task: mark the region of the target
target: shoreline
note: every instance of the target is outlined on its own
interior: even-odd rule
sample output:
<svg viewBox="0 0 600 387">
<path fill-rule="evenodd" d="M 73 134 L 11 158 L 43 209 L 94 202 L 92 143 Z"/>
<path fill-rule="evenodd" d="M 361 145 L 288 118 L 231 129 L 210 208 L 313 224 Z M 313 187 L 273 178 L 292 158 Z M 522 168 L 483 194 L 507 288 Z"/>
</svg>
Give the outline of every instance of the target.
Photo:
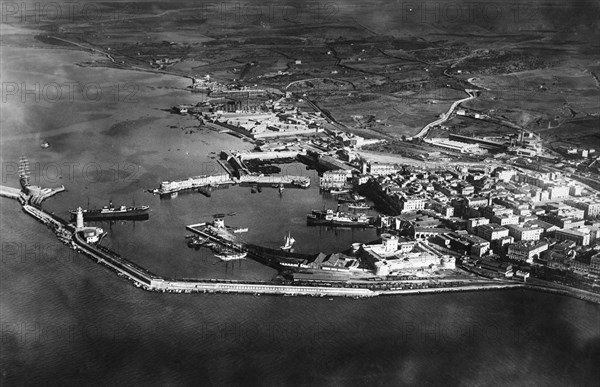
<svg viewBox="0 0 600 387">
<path fill-rule="evenodd" d="M 339 297 L 350 297 L 355 299 L 382 296 L 415 295 L 473 291 L 480 291 L 514 289 L 526 289 L 567 296 L 600 305 L 600 295 L 592 294 L 588 296 L 584 295 L 585 290 L 578 290 L 556 289 L 543 286 L 538 286 L 526 283 L 500 282 L 496 284 L 483 283 L 464 286 L 442 287 L 437 288 L 373 290 L 363 287 L 336 287 L 332 286 L 276 284 L 268 282 L 260 282 L 214 279 L 170 279 L 155 274 L 107 249 L 101 249 L 84 241 L 77 231 L 73 231 L 70 246 L 79 252 L 117 272 L 118 277 L 124 277 L 133 282 L 134 286 L 148 291 L 178 293 L 209 293 L 242 294 L 259 296 L 263 294 L 269 295 L 286 296 Z M 21 207 L 28 214 L 51 227 L 41 215 L 49 216 L 40 208 L 39 218 L 36 212 L 26 211 L 25 204 Z"/>
</svg>

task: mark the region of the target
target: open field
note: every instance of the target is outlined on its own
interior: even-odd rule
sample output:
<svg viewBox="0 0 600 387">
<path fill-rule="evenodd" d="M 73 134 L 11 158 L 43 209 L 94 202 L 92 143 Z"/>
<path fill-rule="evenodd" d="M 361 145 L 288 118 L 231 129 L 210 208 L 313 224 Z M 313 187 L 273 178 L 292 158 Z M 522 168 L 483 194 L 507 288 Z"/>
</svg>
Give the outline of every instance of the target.
<svg viewBox="0 0 600 387">
<path fill-rule="evenodd" d="M 293 91 L 314 101 L 350 130 L 368 136 L 395 138 L 413 135 L 444 112 L 451 103 L 464 96 L 464 88 L 480 87 L 483 91 L 478 98 L 465 104 L 469 108 L 550 136 L 547 141 L 572 141 L 559 135 L 561 128 L 577 129 L 569 134 L 577 142 L 578 122 L 592 120 L 600 114 L 599 66 L 597 60 L 598 21 L 590 17 L 599 7 L 590 2 L 569 6 L 558 2 L 530 3 L 524 8 L 504 4 L 494 11 L 475 5 L 466 13 L 461 2 L 449 6 L 441 3 L 428 10 L 428 5 L 384 4 L 375 1 L 359 2 L 354 0 L 337 3 L 308 3 L 301 6 L 284 2 L 269 7 L 259 2 L 204 4 L 183 1 L 177 2 L 101 3 L 95 16 L 77 14 L 61 17 L 24 17 L 17 13 L 5 15 L 3 44 L 94 51 L 94 60 L 80 61 L 80 65 L 160 72 L 185 77 L 210 75 L 213 80 L 228 83 L 234 81 L 246 85 Z M 462 131 L 478 134 L 502 132 L 502 128 L 457 120 L 448 122 Z M 563 18 L 566 13 L 574 26 L 566 29 Z M 583 138 L 594 137 L 581 127 Z"/>
</svg>

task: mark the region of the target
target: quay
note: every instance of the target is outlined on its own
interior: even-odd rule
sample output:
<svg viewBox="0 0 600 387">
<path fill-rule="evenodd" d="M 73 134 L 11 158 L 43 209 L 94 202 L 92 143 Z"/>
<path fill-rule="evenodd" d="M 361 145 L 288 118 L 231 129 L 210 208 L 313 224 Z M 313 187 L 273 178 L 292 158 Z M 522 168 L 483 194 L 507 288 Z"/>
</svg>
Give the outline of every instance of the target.
<svg viewBox="0 0 600 387">
<path fill-rule="evenodd" d="M 282 184 L 296 186 L 304 188 L 308 188 L 310 185 L 310 178 L 306 176 L 277 175 L 276 175 L 244 175 L 235 181 L 239 183 L 264 184 Z"/>
<path fill-rule="evenodd" d="M 310 177 L 306 176 L 278 175 L 257 175 L 249 174 L 240 176 L 239 178 L 231 177 L 227 174 L 192 177 L 184 180 L 172 181 L 166 181 L 162 182 L 159 188 L 148 190 L 152 193 L 162 195 L 172 194 L 181 191 L 206 187 L 214 187 L 222 185 L 245 184 L 263 184 L 267 185 L 278 184 L 282 184 L 293 187 L 308 188 L 311 182 Z"/>
<path fill-rule="evenodd" d="M 195 189 L 204 187 L 231 184 L 236 183 L 230 178 L 229 174 L 218 174 L 216 175 L 208 175 L 191 177 L 185 180 L 167 181 L 162 182 L 159 188 L 150 191 L 153 193 L 163 195 L 191 189 Z"/>
</svg>

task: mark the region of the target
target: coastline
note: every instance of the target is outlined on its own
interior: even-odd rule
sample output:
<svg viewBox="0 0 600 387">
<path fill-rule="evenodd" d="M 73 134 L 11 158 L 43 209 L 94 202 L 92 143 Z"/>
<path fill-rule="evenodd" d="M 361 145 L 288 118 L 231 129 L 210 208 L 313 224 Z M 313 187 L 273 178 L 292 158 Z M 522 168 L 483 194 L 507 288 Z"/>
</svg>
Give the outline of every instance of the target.
<svg viewBox="0 0 600 387">
<path fill-rule="evenodd" d="M 71 246 L 79 252 L 105 265 L 116 272 L 118 276 L 127 278 L 137 287 L 148 291 L 182 293 L 220 293 L 231 294 L 297 296 L 328 297 L 350 297 L 356 299 L 383 296 L 431 294 L 439 293 L 515 289 L 526 289 L 567 296 L 600 305 L 600 295 L 576 289 L 559 289 L 533 285 L 528 283 L 502 282 L 495 284 L 488 284 L 489 280 L 478 284 L 460 285 L 449 287 L 441 287 L 414 289 L 383 289 L 373 290 L 367 287 L 336 287 L 332 286 L 275 284 L 271 282 L 266 282 L 213 279 L 181 279 L 167 278 L 157 275 L 105 248 L 101 249 L 94 245 L 89 244 L 76 232 L 72 232 Z M 50 216 L 40 209 L 36 212 L 25 211 L 26 204 L 22 206 L 24 211 L 41 222 L 51 227 L 41 215 Z"/>
</svg>

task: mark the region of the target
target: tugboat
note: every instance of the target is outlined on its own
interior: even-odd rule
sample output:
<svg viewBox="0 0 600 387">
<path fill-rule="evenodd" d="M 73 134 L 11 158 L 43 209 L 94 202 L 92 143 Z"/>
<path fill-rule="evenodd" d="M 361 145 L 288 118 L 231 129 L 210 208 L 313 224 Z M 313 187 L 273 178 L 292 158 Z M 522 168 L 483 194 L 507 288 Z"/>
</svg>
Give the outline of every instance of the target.
<svg viewBox="0 0 600 387">
<path fill-rule="evenodd" d="M 284 238 L 284 245 L 280 247 L 282 249 L 280 250 L 288 251 L 292 249 L 294 242 L 295 244 L 295 239 L 292 237 L 291 236 L 289 232 L 288 231 L 288 235 Z"/>
<path fill-rule="evenodd" d="M 84 220 L 103 220 L 107 219 L 114 220 L 125 220 L 129 219 L 140 220 L 144 220 L 149 218 L 148 209 L 149 211 L 149 206 L 127 206 L 123 205 L 118 208 L 114 208 L 112 201 L 110 201 L 108 206 L 105 206 L 101 209 L 96 209 L 92 210 L 88 209 L 82 211 Z M 71 210 L 70 212 L 73 219 L 77 217 L 77 210 Z"/>
<path fill-rule="evenodd" d="M 363 210 L 367 210 L 371 208 L 370 206 L 363 202 L 354 202 L 356 203 L 352 203 L 348 204 L 348 208 L 351 209 Z"/>
</svg>

